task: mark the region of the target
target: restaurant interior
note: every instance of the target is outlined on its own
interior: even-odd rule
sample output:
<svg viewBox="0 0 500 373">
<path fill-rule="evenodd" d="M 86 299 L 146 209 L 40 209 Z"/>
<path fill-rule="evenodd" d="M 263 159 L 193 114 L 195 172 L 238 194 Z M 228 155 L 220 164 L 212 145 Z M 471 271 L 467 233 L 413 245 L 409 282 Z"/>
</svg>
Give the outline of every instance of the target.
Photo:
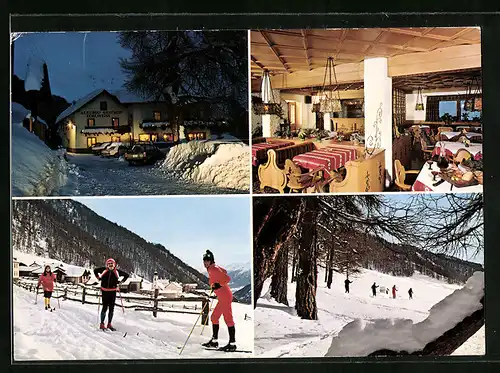
<svg viewBox="0 0 500 373">
<path fill-rule="evenodd" d="M 480 27 L 431 28 L 407 28 L 256 30 L 251 32 L 252 140 L 253 193 L 348 193 L 396 191 L 482 192 L 482 96 Z"/>
</svg>

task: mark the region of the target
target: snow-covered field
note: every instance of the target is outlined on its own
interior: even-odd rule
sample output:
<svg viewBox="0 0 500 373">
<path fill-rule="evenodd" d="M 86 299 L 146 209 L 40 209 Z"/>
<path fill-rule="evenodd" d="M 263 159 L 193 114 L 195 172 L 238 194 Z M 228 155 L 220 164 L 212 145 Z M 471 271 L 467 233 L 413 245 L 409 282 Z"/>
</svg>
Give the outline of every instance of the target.
<svg viewBox="0 0 500 373">
<path fill-rule="evenodd" d="M 200 345 L 211 337 L 211 324 L 203 329 L 199 320 L 183 352 L 179 354 L 198 316 L 190 314 L 166 313 L 158 313 L 158 318 L 153 318 L 152 313 L 126 309 L 124 314 L 118 303 L 115 307 L 114 325 L 118 330 L 114 332 L 105 332 L 98 330 L 98 310 L 96 305 L 83 304 L 73 301 L 60 301 L 60 309 L 56 299 L 52 300 L 51 305 L 57 307 L 53 313 L 43 310 L 43 301 L 40 295 L 35 305 L 35 294 L 14 285 L 13 293 L 14 345 L 14 357 L 15 361 L 36 360 L 90 360 L 113 359 L 226 358 L 252 358 L 252 353 L 228 353 L 206 350 Z M 245 314 L 252 316 L 252 305 L 233 304 L 233 314 L 236 325 L 236 338 L 238 349 L 245 350 L 253 350 L 253 318 L 245 320 Z M 222 320 L 219 335 L 219 343 L 226 343 L 228 339 L 227 329 Z"/>
<path fill-rule="evenodd" d="M 68 165 L 64 157 L 64 152 L 51 150 L 47 145 L 34 134 L 29 132 L 22 124 L 23 120 L 30 112 L 18 103 L 12 103 L 12 194 L 15 196 L 27 196 L 50 195 L 66 183 L 67 179 Z"/>
<path fill-rule="evenodd" d="M 350 293 L 346 294 L 344 288 L 345 276 L 335 273 L 332 288 L 328 289 L 324 281 L 324 272 L 320 271 L 318 275 L 317 303 L 319 321 L 303 320 L 296 316 L 294 307 L 295 291 L 295 283 L 288 285 L 288 299 L 290 307 L 278 303 L 269 297 L 268 292 L 271 280 L 266 281 L 255 311 L 255 357 L 323 357 L 327 354 L 334 341 L 339 344 L 339 332 L 348 324 L 358 319 L 362 326 L 376 324 L 380 327 L 384 322 L 387 328 L 393 327 L 391 319 L 407 319 L 404 325 L 421 322 L 429 316 L 429 309 L 462 286 L 448 284 L 419 274 L 409 278 L 392 276 L 364 269 L 361 274 L 351 278 Z M 391 294 L 377 294 L 376 298 L 372 298 L 370 286 L 374 283 L 391 288 L 395 284 L 398 290 L 396 299 L 392 299 Z M 484 351 L 485 341 L 480 332 L 468 341 L 471 345 L 461 347 L 469 354 L 473 351 Z M 331 356 L 355 356 L 360 354 L 343 351 L 339 353 L 331 352 Z M 359 334 L 357 339 L 359 346 L 365 346 L 361 342 L 366 335 Z M 409 299 L 407 291 L 410 287 L 414 290 L 413 300 Z M 348 330 L 344 330 L 344 334 L 352 335 Z"/>
</svg>

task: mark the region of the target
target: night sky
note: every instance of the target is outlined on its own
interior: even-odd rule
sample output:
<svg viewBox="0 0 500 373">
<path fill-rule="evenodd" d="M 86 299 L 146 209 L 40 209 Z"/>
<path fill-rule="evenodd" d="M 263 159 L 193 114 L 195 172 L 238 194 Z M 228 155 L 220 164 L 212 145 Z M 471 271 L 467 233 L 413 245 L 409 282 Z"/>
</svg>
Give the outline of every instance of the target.
<svg viewBox="0 0 500 373">
<path fill-rule="evenodd" d="M 121 89 L 125 81 L 125 77 L 119 65 L 119 58 L 129 58 L 131 55 L 130 51 L 121 47 L 118 42 L 118 33 L 112 32 L 65 32 L 61 33 L 36 33 L 24 34 L 14 42 L 14 57 L 13 70 L 15 75 L 24 80 L 26 76 L 27 65 L 30 57 L 38 57 L 47 63 L 52 93 L 64 98 L 69 102 L 76 100 L 99 88 L 103 88 L 111 90 Z M 84 45 L 85 47 L 85 61 L 84 58 Z"/>
</svg>

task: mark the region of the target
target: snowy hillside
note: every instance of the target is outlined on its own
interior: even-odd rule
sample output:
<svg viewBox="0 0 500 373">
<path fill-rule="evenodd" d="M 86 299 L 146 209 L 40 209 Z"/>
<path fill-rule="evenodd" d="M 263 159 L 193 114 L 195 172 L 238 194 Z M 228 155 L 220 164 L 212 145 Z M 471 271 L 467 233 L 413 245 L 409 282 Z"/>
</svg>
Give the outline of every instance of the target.
<svg viewBox="0 0 500 373">
<path fill-rule="evenodd" d="M 199 320 L 182 354 L 179 354 L 197 318 L 196 314 L 161 312 L 155 319 L 151 312 L 137 311 L 126 309 L 124 314 L 117 302 L 113 323 L 117 331 L 98 331 L 98 306 L 69 300 L 59 302 L 60 308 L 56 299 L 52 299 L 51 305 L 57 307 L 53 313 L 43 310 L 43 300 L 40 295 L 35 305 L 35 294 L 14 285 L 13 302 L 14 336 L 14 357 L 15 361 L 36 360 L 89 360 L 112 359 L 167 359 L 190 358 L 252 358 L 252 353 L 228 353 L 206 350 L 200 345 L 211 337 L 211 325 L 203 329 Z M 253 319 L 245 316 L 252 315 L 252 306 L 243 304 L 233 304 L 233 316 L 235 320 L 236 343 L 239 350 L 253 350 Z M 219 337 L 220 343 L 227 343 L 229 334 L 222 319 Z"/>
<path fill-rule="evenodd" d="M 288 283 L 288 299 L 290 307 L 278 303 L 267 295 L 271 280 L 265 282 L 261 297 L 258 301 L 255 311 L 255 354 L 259 357 L 321 357 L 326 355 L 334 339 L 345 326 L 357 319 L 364 325 L 374 319 L 407 319 L 410 324 L 420 322 L 429 317 L 429 309 L 462 286 L 450 284 L 418 274 L 411 277 L 397 277 L 363 269 L 361 273 L 351 278 L 350 293 L 346 294 L 344 288 L 345 276 L 335 273 L 331 289 L 327 289 L 325 282 L 319 281 L 316 296 L 318 311 L 318 321 L 303 320 L 296 316 L 294 307 L 295 291 L 295 283 Z M 395 284 L 398 290 L 396 299 L 391 299 L 391 294 L 379 293 L 375 299 L 371 294 L 371 286 L 374 281 L 378 285 L 391 288 Z M 484 339 L 478 338 L 478 350 L 484 349 Z M 407 291 L 410 287 L 414 290 L 413 300 L 409 299 Z M 320 271 L 317 279 L 324 278 L 324 272 Z M 352 355 L 344 350 L 341 356 Z M 392 324 L 390 320 L 385 324 Z M 355 340 L 359 342 L 360 336 Z"/>
<path fill-rule="evenodd" d="M 102 266 L 105 258 L 110 257 L 115 258 L 123 270 L 129 273 L 134 273 L 146 279 L 152 280 L 154 271 L 158 272 L 159 277 L 185 283 L 196 283 L 202 288 L 207 287 L 208 282 L 206 276 L 200 273 L 182 261 L 161 245 L 148 242 L 133 232 L 112 222 L 97 214 L 86 206 L 74 200 L 49 199 L 51 200 L 14 200 L 12 206 L 12 239 L 13 249 L 21 252 L 58 260 L 75 265 L 82 265 Z"/>
<path fill-rule="evenodd" d="M 21 105 L 16 103 L 12 103 L 12 192 L 14 196 L 26 196 L 49 195 L 65 184 L 67 180 L 68 165 L 64 157 L 64 152 L 52 150 L 34 134 L 29 132 L 22 124 L 22 121 L 30 112 Z"/>
<path fill-rule="evenodd" d="M 249 161 L 250 153 L 249 146 L 240 141 L 236 141 L 232 138 L 226 139 L 202 141 L 193 141 L 175 146 L 169 152 L 164 162 L 159 169 L 168 173 L 173 173 L 186 180 L 200 183 L 211 184 L 219 187 L 235 189 L 244 192 L 248 192 L 250 185 L 250 172 Z"/>
</svg>

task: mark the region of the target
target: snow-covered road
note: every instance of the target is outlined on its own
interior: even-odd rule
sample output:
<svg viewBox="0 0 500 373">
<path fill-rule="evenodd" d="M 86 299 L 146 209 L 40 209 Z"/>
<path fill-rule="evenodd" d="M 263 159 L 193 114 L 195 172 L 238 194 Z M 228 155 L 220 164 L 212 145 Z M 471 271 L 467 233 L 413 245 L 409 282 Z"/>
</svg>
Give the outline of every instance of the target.
<svg viewBox="0 0 500 373">
<path fill-rule="evenodd" d="M 139 166 L 131 167 L 124 159 L 108 158 L 87 154 L 68 154 L 70 167 L 67 184 L 54 194 L 63 196 L 130 195 L 166 195 L 242 193 L 246 191 L 222 188 L 208 184 L 190 182 L 181 180 L 175 175 L 170 176 L 159 168 L 160 162 L 153 166 Z"/>
<path fill-rule="evenodd" d="M 253 356 L 249 353 L 227 353 L 207 350 L 199 345 L 207 341 L 211 334 L 211 326 L 206 326 L 201 336 L 202 325 L 196 326 L 181 356 L 179 356 L 180 349 L 184 344 L 197 317 L 193 315 L 170 313 L 160 313 L 156 319 L 148 312 L 140 312 L 126 309 L 124 315 L 119 307 L 115 308 L 114 326 L 119 330 L 115 332 L 104 332 L 97 329 L 98 322 L 97 305 L 86 305 L 73 301 L 61 301 L 58 309 L 57 299 L 53 299 L 51 305 L 57 307 L 53 313 L 43 310 L 43 300 L 39 294 L 37 304 L 35 304 L 35 294 L 14 285 L 13 292 L 14 313 L 14 357 L 15 361 L 36 360 L 89 360 L 112 359 L 158 359 L 199 358 L 248 358 Z M 245 314 L 252 315 L 252 305 L 233 304 L 233 313 L 236 325 L 236 337 L 238 349 L 245 350 L 253 350 L 253 318 L 245 321 Z M 220 343 L 226 343 L 228 339 L 227 329 L 222 320 L 219 338 Z"/>
</svg>

